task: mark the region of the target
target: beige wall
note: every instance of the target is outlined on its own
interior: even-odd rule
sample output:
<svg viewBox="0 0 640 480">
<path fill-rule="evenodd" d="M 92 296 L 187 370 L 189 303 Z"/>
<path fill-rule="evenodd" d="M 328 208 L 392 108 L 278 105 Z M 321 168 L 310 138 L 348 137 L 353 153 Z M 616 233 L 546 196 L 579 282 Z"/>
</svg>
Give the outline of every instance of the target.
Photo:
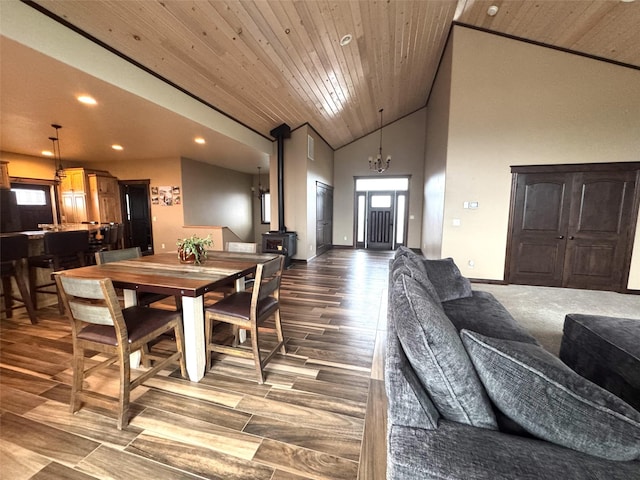
<svg viewBox="0 0 640 480">
<path fill-rule="evenodd" d="M 120 180 L 150 180 L 150 186 L 182 186 L 181 158 L 164 158 L 166 159 L 142 160 L 134 162 L 97 162 L 91 164 L 91 168 L 96 168 L 108 171 Z M 183 204 L 169 206 L 151 205 L 152 223 L 154 242 L 154 251 L 158 253 L 165 251 L 176 251 L 176 240 L 185 236 L 183 229 L 184 221 Z"/>
<path fill-rule="evenodd" d="M 293 259 L 308 260 L 315 256 L 316 248 L 316 180 L 333 186 L 333 151 L 309 125 L 304 125 L 292 131 L 291 138 L 285 140 L 284 149 L 284 155 L 285 225 L 289 231 L 297 231 L 297 252 Z M 307 155 L 308 135 L 314 138 L 314 160 L 310 160 Z M 271 161 L 272 185 L 277 176 L 277 158 L 274 154 Z M 277 199 L 275 193 L 278 188 L 272 188 L 272 202 L 277 211 Z M 272 218 L 272 230 L 278 230 L 277 213 Z"/>
<path fill-rule="evenodd" d="M 55 173 L 54 160 L 41 157 L 35 157 L 2 151 L 0 154 L 0 160 L 8 162 L 8 170 L 9 176 L 30 179 L 42 179 L 53 180 Z"/>
<path fill-rule="evenodd" d="M 252 175 L 223 168 L 217 166 L 183 158 L 182 163 L 182 188 L 184 219 L 185 225 L 211 225 L 226 226 L 243 241 L 252 241 L 254 236 L 253 229 Z"/>
<path fill-rule="evenodd" d="M 510 165 L 612 162 L 637 161 L 640 148 L 640 71 L 630 69 L 457 26 L 453 33 L 453 55 L 447 147 L 445 205 L 441 255 L 453 257 L 466 277 L 503 280 L 511 183 Z M 640 241 L 636 238 L 628 288 L 640 289 Z M 479 201 L 478 210 L 463 209 L 464 201 Z M 441 102 L 447 93 L 444 88 L 431 102 Z M 460 220 L 460 226 L 453 226 L 454 219 Z M 472 269 L 468 263 L 471 259 L 476 263 Z"/>
<path fill-rule="evenodd" d="M 427 109 L 427 125 L 425 154 L 424 195 L 422 233 L 422 252 L 428 258 L 436 259 L 441 258 L 445 193 L 445 186 L 449 120 L 452 55 L 452 48 L 450 43 L 445 50 L 431 95 L 432 99 Z"/>
<path fill-rule="evenodd" d="M 375 176 L 397 176 L 410 175 L 409 213 L 407 245 L 412 248 L 420 248 L 421 242 L 424 172 L 426 117 L 426 108 L 420 110 L 384 127 L 383 132 L 383 155 L 392 154 L 392 161 L 389 170 L 380 174 L 372 173 L 369 169 L 367 157 L 378 154 L 380 135 L 379 130 L 339 149 L 334 152 L 334 222 L 333 241 L 334 245 L 354 245 L 354 177 Z"/>
</svg>

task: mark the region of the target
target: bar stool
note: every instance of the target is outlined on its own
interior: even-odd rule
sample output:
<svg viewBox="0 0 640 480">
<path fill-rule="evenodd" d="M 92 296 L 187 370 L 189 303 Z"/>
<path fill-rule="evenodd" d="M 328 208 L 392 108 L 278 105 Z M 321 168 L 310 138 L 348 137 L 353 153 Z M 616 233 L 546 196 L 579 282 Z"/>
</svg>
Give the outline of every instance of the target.
<svg viewBox="0 0 640 480">
<path fill-rule="evenodd" d="M 36 256 L 29 257 L 29 283 L 33 305 L 37 310 L 37 293 L 54 294 L 58 296 L 58 305 L 60 313 L 64 315 L 64 306 L 54 280 L 40 285 L 37 284 L 37 269 L 52 269 L 57 271 L 80 267 L 85 265 L 85 256 L 89 248 L 89 233 L 83 229 L 78 231 L 48 232 L 44 234 L 44 254 Z M 56 291 L 51 291 L 49 287 L 54 287 Z"/>
<path fill-rule="evenodd" d="M 18 308 L 25 307 L 27 311 L 32 324 L 37 324 L 37 318 L 23 274 L 23 259 L 28 258 L 28 236 L 21 234 L 0 236 L 0 272 L 2 280 L 2 285 L 4 301 L 4 307 L 2 312 L 6 312 L 7 318 L 12 318 L 14 309 Z M 20 297 L 13 296 L 11 278 L 15 279 L 16 284 L 20 293 Z M 15 300 L 20 304 L 14 306 Z"/>
</svg>

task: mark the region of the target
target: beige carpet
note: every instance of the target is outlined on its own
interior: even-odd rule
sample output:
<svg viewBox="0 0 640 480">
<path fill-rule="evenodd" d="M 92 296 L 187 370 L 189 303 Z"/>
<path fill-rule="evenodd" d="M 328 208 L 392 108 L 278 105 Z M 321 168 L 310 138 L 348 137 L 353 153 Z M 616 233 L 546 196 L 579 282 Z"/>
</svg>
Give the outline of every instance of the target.
<svg viewBox="0 0 640 480">
<path fill-rule="evenodd" d="M 499 300 L 518 322 L 522 325 L 548 350 L 557 355 L 560 348 L 564 318 L 567 313 L 575 313 L 592 314 L 640 319 L 640 295 L 628 295 L 612 292 L 545 287 L 514 285 L 473 284 L 474 289 L 490 292 Z"/>
</svg>

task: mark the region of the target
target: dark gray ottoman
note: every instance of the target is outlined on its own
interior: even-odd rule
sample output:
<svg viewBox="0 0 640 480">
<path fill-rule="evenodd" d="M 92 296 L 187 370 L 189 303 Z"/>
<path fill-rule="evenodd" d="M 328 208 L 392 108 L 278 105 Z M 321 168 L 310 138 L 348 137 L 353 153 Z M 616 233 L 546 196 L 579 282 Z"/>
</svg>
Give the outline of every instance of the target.
<svg viewBox="0 0 640 480">
<path fill-rule="evenodd" d="M 592 315 L 568 314 L 565 319 L 559 358 L 577 373 L 613 393 L 640 411 L 640 320 Z"/>
</svg>

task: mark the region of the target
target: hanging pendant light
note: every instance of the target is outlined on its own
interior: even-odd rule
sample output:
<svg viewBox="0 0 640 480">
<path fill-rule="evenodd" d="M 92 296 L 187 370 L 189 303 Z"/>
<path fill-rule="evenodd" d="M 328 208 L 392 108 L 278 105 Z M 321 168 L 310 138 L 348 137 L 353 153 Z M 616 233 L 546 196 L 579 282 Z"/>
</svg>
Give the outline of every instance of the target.
<svg viewBox="0 0 640 480">
<path fill-rule="evenodd" d="M 378 173 L 381 173 L 385 171 L 389 168 L 391 160 L 391 155 L 387 155 L 386 159 L 387 160 L 383 161 L 382 148 L 382 127 L 383 129 L 382 115 L 383 109 L 379 109 L 380 117 L 380 139 L 379 150 L 378 154 L 375 158 L 371 156 L 368 158 L 369 164 L 369 169 L 374 171 Z"/>
<path fill-rule="evenodd" d="M 256 197 L 260 198 L 264 195 L 270 192 L 268 187 L 264 187 L 261 182 L 261 168 L 262 167 L 258 166 L 258 192 L 256 193 Z"/>
<path fill-rule="evenodd" d="M 55 171 L 54 180 L 58 182 L 63 178 L 66 177 L 63 166 L 61 160 L 60 148 L 59 143 L 59 135 L 58 130 L 62 128 L 62 126 L 57 124 L 50 124 L 56 131 L 55 136 L 49 137 L 49 140 L 51 140 L 53 145 L 53 149 L 54 165 Z"/>
</svg>

